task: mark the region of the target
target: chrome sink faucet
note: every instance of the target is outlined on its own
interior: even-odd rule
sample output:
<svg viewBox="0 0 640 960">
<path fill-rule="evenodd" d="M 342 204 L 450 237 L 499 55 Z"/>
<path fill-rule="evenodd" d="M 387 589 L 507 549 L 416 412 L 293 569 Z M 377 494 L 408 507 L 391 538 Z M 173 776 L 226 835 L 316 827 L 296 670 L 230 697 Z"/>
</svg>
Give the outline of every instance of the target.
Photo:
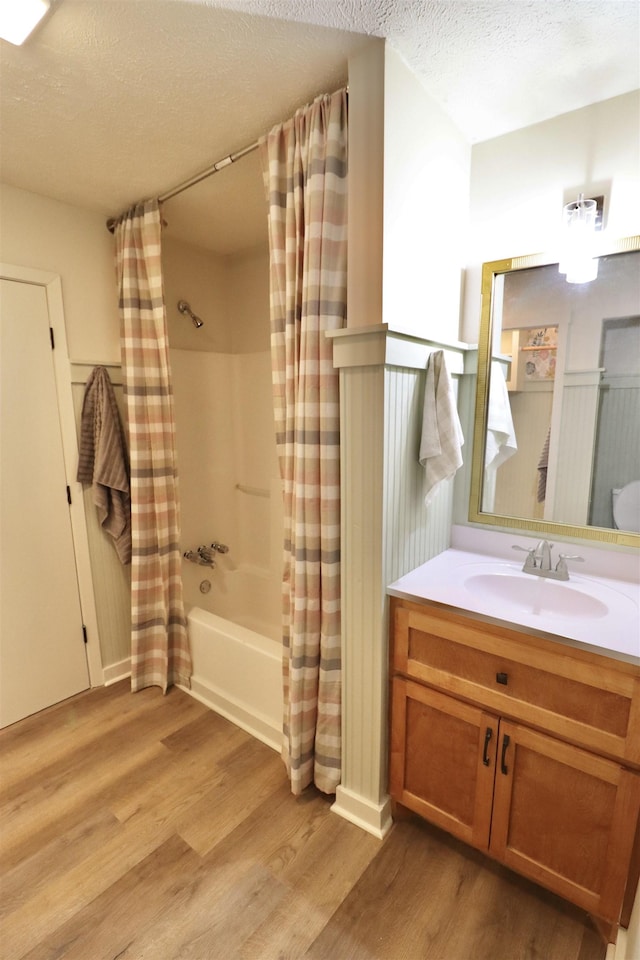
<svg viewBox="0 0 640 960">
<path fill-rule="evenodd" d="M 551 548 L 554 545 L 545 540 L 541 540 L 538 544 L 534 555 L 537 562 L 537 565 L 541 571 L 551 571 Z"/>
<path fill-rule="evenodd" d="M 554 569 L 552 565 L 551 556 L 552 544 L 545 540 L 541 540 L 534 549 L 513 545 L 513 549 L 528 553 L 522 571 L 540 577 L 564 581 L 569 580 L 567 561 L 572 560 L 584 562 L 584 558 L 574 555 L 561 554 Z"/>
</svg>

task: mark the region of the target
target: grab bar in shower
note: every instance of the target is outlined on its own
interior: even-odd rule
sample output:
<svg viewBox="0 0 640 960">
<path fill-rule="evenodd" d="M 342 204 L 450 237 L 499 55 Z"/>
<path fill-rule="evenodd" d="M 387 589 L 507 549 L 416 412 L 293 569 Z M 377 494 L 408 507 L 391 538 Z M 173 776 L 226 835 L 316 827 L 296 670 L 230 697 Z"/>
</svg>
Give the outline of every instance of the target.
<svg viewBox="0 0 640 960">
<path fill-rule="evenodd" d="M 250 486 L 238 483 L 237 483 L 235 488 L 240 492 L 248 495 L 261 497 L 270 498 L 271 494 L 269 490 L 265 488 Z"/>
</svg>

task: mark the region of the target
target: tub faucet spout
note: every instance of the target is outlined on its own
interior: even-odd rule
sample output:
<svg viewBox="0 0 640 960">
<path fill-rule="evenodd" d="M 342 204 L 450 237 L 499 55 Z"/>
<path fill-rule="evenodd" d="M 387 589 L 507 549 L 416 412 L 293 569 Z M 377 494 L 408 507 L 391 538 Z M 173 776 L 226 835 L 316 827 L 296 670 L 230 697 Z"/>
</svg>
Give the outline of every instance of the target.
<svg viewBox="0 0 640 960">
<path fill-rule="evenodd" d="M 215 567 L 215 561 L 209 550 L 205 547 L 200 547 L 197 551 L 191 550 L 185 551 L 183 555 L 185 559 L 191 562 L 213 568 Z"/>
<path fill-rule="evenodd" d="M 197 553 L 199 557 L 202 564 L 206 565 L 215 566 L 215 563 L 213 551 L 208 547 L 204 545 L 198 547 Z"/>
</svg>

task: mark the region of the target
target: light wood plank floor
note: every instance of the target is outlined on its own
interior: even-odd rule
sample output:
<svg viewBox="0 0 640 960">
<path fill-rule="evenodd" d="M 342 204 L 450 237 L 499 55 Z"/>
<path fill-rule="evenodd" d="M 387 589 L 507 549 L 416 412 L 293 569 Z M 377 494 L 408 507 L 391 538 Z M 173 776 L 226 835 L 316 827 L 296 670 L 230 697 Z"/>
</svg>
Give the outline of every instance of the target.
<svg viewBox="0 0 640 960">
<path fill-rule="evenodd" d="M 330 800 L 311 789 L 300 799 L 292 798 L 279 756 L 178 689 L 163 697 L 157 688 L 131 695 L 126 682 L 84 694 L 0 732 L 0 960 L 219 960 L 526 960 L 602 960 L 606 950 L 584 914 L 418 820 L 399 822 L 383 843 L 330 812 Z"/>
</svg>

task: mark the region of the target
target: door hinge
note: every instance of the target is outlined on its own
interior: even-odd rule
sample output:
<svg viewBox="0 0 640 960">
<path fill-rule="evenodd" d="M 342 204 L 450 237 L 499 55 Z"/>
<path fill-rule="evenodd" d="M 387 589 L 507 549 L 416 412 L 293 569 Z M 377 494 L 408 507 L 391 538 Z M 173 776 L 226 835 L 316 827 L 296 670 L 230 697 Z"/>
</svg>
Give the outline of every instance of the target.
<svg viewBox="0 0 640 960">
<path fill-rule="evenodd" d="M 86 626 L 84 624 L 82 625 L 83 639 L 85 644 L 87 644 L 88 643 Z"/>
<path fill-rule="evenodd" d="M 67 485 L 66 487 L 67 501 L 70 506 L 72 504 L 72 500 L 71 491 L 70 487 Z"/>
<path fill-rule="evenodd" d="M 50 335 L 51 349 L 54 350 L 55 348 L 55 342 L 54 331 L 52 327 L 49 328 Z"/>
</svg>

